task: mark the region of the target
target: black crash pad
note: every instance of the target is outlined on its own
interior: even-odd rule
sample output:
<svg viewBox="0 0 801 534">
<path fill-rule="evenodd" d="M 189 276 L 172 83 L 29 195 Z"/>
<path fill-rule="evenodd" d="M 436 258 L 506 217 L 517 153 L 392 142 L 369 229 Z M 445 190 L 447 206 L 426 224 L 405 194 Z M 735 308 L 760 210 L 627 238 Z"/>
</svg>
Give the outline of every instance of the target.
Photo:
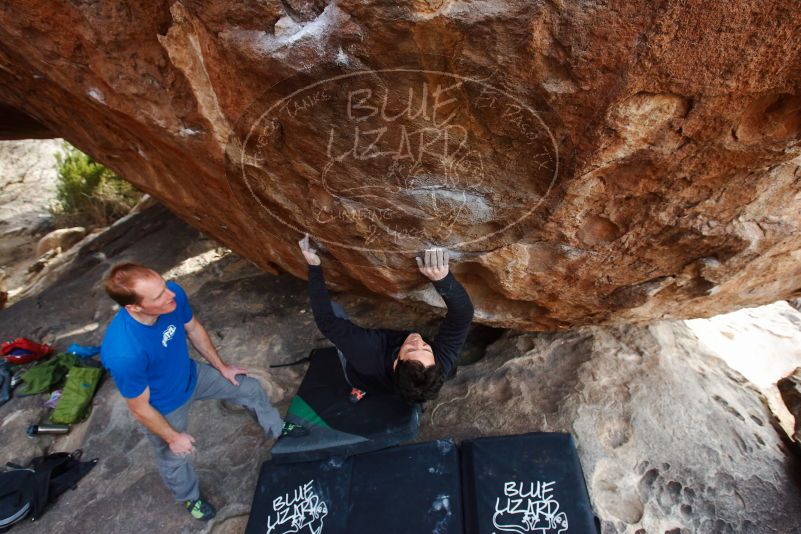
<svg viewBox="0 0 801 534">
<path fill-rule="evenodd" d="M 388 449 L 361 455 L 310 462 L 284 464 L 268 461 L 263 464 L 245 534 L 357 534 L 362 533 L 403 534 L 418 533 L 459 534 L 463 532 L 462 519 L 460 477 L 458 450 L 451 440 L 442 440 Z"/>
<path fill-rule="evenodd" d="M 262 466 L 247 528 L 247 534 L 396 534 L 505 534 L 599 534 L 600 527 L 593 513 L 573 438 L 569 434 L 534 433 L 525 435 L 483 438 L 464 441 L 460 453 L 451 439 L 403 446 L 343 458 L 288 464 L 267 461 Z"/>
<path fill-rule="evenodd" d="M 577 533 L 595 534 L 601 532 L 593 513 L 574 440 L 571 435 L 558 433 L 530 433 L 525 435 L 480 438 L 463 442 L 461 458 L 465 517 L 465 533 L 470 534 L 504 532 L 546 534 Z"/>
<path fill-rule="evenodd" d="M 279 438 L 271 450 L 273 460 L 277 462 L 300 462 L 352 455 L 378 450 L 413 440 L 418 432 L 420 415 L 419 407 L 408 405 L 394 392 L 377 389 L 369 389 L 366 396 L 357 403 L 350 403 L 349 396 L 351 387 L 346 380 L 335 347 L 311 351 L 309 366 L 297 392 L 290 405 L 286 418 L 290 422 L 302 425 L 310 430 L 310 435 L 300 438 Z"/>
</svg>

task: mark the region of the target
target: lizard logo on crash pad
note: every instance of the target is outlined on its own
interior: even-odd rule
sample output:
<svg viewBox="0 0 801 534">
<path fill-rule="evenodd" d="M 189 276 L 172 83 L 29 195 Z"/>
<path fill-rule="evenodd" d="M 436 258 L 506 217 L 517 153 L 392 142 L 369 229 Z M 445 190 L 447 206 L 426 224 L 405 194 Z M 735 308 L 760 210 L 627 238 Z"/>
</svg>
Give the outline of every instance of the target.
<svg viewBox="0 0 801 534">
<path fill-rule="evenodd" d="M 272 499 L 272 510 L 268 516 L 265 534 L 321 534 L 323 527 L 323 520 L 328 514 L 327 504 L 315 493 L 313 486 L 314 479 L 300 485 L 290 492 Z"/>
</svg>

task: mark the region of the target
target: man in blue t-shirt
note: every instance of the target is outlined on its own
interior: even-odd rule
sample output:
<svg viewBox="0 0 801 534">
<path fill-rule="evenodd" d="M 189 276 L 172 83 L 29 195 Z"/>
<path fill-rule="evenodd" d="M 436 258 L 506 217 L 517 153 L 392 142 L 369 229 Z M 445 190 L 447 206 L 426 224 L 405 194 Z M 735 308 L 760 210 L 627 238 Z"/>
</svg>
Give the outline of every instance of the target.
<svg viewBox="0 0 801 534">
<path fill-rule="evenodd" d="M 135 419 L 145 427 L 148 438 L 154 446 L 158 468 L 164 482 L 178 501 L 183 503 L 193 517 L 205 521 L 215 516 L 214 507 L 200 496 L 197 476 L 188 456 L 193 450 L 194 438 L 186 432 L 189 408 L 194 400 L 223 399 L 244 406 L 254 415 L 268 437 L 305 435 L 309 432 L 301 426 L 283 422 L 256 379 L 246 376 L 246 369 L 224 363 L 218 354 L 205 329 L 194 317 L 184 290 L 175 282 L 167 282 L 155 271 L 134 263 L 123 263 L 113 267 L 104 278 L 104 290 L 122 307 L 108 326 L 102 343 L 101 356 L 103 364 L 109 371 Z M 209 363 L 199 364 L 189 357 L 186 338 Z"/>
</svg>

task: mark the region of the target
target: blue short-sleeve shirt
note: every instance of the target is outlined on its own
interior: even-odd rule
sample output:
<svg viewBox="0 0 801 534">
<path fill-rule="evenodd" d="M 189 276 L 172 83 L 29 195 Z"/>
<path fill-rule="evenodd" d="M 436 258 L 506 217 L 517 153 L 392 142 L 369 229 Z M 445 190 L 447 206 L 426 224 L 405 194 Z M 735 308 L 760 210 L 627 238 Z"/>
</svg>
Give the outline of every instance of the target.
<svg viewBox="0 0 801 534">
<path fill-rule="evenodd" d="M 108 369 L 123 398 L 134 398 L 142 394 L 146 388 L 150 388 L 150 404 L 162 414 L 167 414 L 184 404 L 193 393 L 197 380 L 196 364 L 189 356 L 184 325 L 192 319 L 193 314 L 185 292 L 177 283 L 170 281 L 165 284 L 169 290 L 175 293 L 176 309 L 168 314 L 160 315 L 153 325 L 145 325 L 136 320 L 122 307 L 108 325 L 101 347 L 101 362 Z"/>
</svg>

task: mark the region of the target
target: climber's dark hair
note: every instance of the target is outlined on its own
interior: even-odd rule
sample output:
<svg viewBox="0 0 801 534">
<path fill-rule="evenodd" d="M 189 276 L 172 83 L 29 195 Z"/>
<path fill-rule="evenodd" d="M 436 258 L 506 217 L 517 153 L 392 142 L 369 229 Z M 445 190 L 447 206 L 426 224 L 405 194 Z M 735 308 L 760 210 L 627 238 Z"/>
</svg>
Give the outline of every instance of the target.
<svg viewBox="0 0 801 534">
<path fill-rule="evenodd" d="M 409 404 L 422 403 L 436 398 L 444 382 L 444 375 L 442 367 L 439 363 L 432 366 L 426 367 L 419 361 L 413 360 L 398 360 L 393 376 L 393 380 L 401 397 Z"/>
</svg>

